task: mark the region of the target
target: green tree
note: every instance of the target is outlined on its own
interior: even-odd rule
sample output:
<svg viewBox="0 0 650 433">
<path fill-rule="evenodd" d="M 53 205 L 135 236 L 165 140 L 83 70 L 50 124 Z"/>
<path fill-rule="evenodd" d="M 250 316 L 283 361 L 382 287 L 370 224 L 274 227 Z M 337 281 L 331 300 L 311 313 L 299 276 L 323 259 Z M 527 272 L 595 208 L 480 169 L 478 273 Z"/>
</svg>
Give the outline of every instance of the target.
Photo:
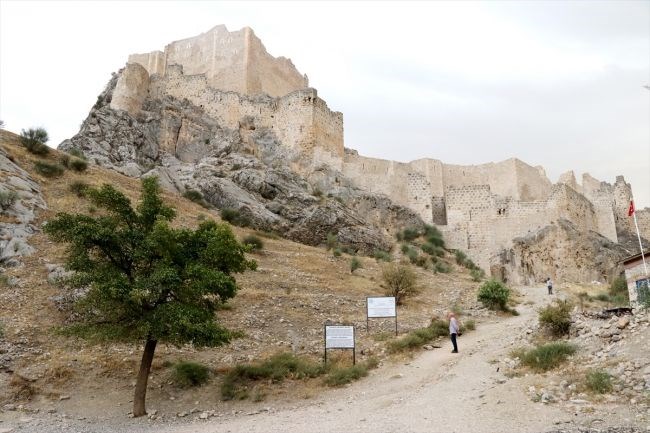
<svg viewBox="0 0 650 433">
<path fill-rule="evenodd" d="M 228 225 L 205 220 L 196 230 L 170 227 L 176 211 L 162 202 L 156 178 L 143 179 L 141 201 L 135 210 L 125 195 L 109 185 L 86 190 L 86 195 L 101 212 L 95 217 L 79 214 L 59 213 L 44 229 L 54 240 L 69 243 L 66 267 L 76 272 L 69 282 L 78 287 L 89 287 L 88 293 L 76 304 L 81 315 L 80 321 L 67 329 L 72 333 L 84 337 L 131 342 L 142 341 L 144 346 L 133 402 L 133 416 L 146 415 L 145 402 L 147 382 L 157 342 L 164 342 L 178 345 L 190 343 L 197 347 L 219 346 L 230 341 L 231 333 L 215 322 L 215 311 L 219 305 L 235 295 L 237 287 L 233 274 L 256 268 L 256 263 L 245 258 L 246 247 L 238 242 Z"/>
</svg>

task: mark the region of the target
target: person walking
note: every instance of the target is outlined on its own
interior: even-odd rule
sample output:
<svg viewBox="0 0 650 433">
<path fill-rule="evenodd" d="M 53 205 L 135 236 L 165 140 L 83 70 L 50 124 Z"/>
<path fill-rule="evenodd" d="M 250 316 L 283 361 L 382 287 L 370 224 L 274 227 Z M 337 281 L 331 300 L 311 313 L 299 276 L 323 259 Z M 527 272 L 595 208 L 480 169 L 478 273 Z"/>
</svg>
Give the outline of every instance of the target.
<svg viewBox="0 0 650 433">
<path fill-rule="evenodd" d="M 449 331 L 451 340 L 453 347 L 452 353 L 458 353 L 457 338 L 459 331 L 459 324 L 453 312 L 448 312 L 449 327 Z"/>
<path fill-rule="evenodd" d="M 553 289 L 552 281 L 550 277 L 548 277 L 546 281 L 547 288 L 548 290 L 548 294 L 551 295 L 552 295 L 552 287 Z"/>
</svg>

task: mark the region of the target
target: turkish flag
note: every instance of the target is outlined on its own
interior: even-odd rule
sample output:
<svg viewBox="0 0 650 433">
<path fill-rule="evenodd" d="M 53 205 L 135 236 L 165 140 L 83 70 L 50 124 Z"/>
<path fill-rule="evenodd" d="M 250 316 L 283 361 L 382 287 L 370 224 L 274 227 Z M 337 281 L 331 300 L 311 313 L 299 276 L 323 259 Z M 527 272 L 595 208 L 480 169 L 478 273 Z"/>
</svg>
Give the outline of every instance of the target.
<svg viewBox="0 0 650 433">
<path fill-rule="evenodd" d="M 628 216 L 632 216 L 633 215 L 635 211 L 633 199 L 630 203 L 628 211 Z"/>
</svg>

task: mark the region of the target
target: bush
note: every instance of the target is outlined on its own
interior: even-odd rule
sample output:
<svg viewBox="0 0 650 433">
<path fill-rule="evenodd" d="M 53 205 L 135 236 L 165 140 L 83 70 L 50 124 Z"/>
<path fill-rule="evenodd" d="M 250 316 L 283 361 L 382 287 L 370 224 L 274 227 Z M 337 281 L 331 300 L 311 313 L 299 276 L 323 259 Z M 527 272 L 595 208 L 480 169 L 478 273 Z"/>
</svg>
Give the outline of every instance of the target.
<svg viewBox="0 0 650 433">
<path fill-rule="evenodd" d="M 61 155 L 59 159 L 60 164 L 66 168 L 69 168 L 70 162 L 70 156 L 64 153 L 64 154 Z"/>
<path fill-rule="evenodd" d="M 224 208 L 220 210 L 220 215 L 223 220 L 228 222 L 234 225 L 242 227 L 246 227 L 250 225 L 250 220 L 246 216 L 242 215 L 238 210 L 230 208 Z"/>
<path fill-rule="evenodd" d="M 413 248 L 409 248 L 405 254 L 408 258 L 410 262 L 410 263 L 415 264 L 419 256 L 418 252 L 414 249 Z"/>
<path fill-rule="evenodd" d="M 247 245 L 250 247 L 251 251 L 259 251 L 263 249 L 264 248 L 264 244 L 262 240 L 258 237 L 254 235 L 249 235 L 245 237 L 244 238 L 242 244 Z"/>
<path fill-rule="evenodd" d="M 349 367 L 339 368 L 335 368 L 330 371 L 325 380 L 325 383 L 330 386 L 341 386 L 364 377 L 368 375 L 368 371 L 377 367 L 378 362 L 375 358 L 371 358 L 366 361 Z"/>
<path fill-rule="evenodd" d="M 79 181 L 74 181 L 76 182 L 72 182 L 69 186 L 69 191 L 73 192 L 75 194 L 79 197 L 83 197 L 84 196 L 86 191 L 89 187 L 87 183 Z"/>
<path fill-rule="evenodd" d="M 456 250 L 454 254 L 455 254 L 455 259 L 457 264 L 460 265 L 464 265 L 465 261 L 467 260 L 467 256 L 466 255 L 463 251 L 457 250 Z"/>
<path fill-rule="evenodd" d="M 41 128 L 29 128 L 31 129 L 21 131 L 21 142 L 26 149 L 31 153 L 38 155 L 44 155 L 48 154 L 50 150 L 48 146 L 45 144 L 49 139 L 48 135 L 45 129 Z"/>
<path fill-rule="evenodd" d="M 332 253 L 334 257 L 340 257 L 342 254 L 342 250 L 338 247 L 334 249 Z"/>
<path fill-rule="evenodd" d="M 569 356 L 574 354 L 576 350 L 575 346 L 564 342 L 556 342 L 543 345 L 529 351 L 523 350 L 518 351 L 512 354 L 520 358 L 521 364 L 529 367 L 536 371 L 541 372 L 549 371 L 564 362 Z"/>
<path fill-rule="evenodd" d="M 354 271 L 360 268 L 362 268 L 362 265 L 359 259 L 355 257 L 351 257 L 353 258 L 350 261 L 350 272 L 353 273 L 354 273 Z"/>
<path fill-rule="evenodd" d="M 6 211 L 14 205 L 18 197 L 17 193 L 12 190 L 8 191 L 0 190 L 0 208 L 2 211 Z"/>
<path fill-rule="evenodd" d="M 610 298 L 613 303 L 617 305 L 629 305 L 629 294 L 628 290 L 627 283 L 624 277 L 620 276 L 615 278 L 610 285 L 609 290 Z"/>
<path fill-rule="evenodd" d="M 600 394 L 604 394 L 611 391 L 613 388 L 611 375 L 604 371 L 600 370 L 592 370 L 587 373 L 586 378 L 586 385 L 587 389 L 593 392 Z"/>
<path fill-rule="evenodd" d="M 395 340 L 391 341 L 388 346 L 389 353 L 395 353 L 420 347 L 426 343 L 431 341 L 439 337 L 445 336 L 449 334 L 449 329 L 446 321 L 433 318 L 428 327 L 414 330 L 408 333 L 407 335 Z"/>
<path fill-rule="evenodd" d="M 444 248 L 435 245 L 431 243 L 427 242 L 421 246 L 422 251 L 428 254 L 433 257 L 440 257 L 444 256 L 445 251 Z"/>
<path fill-rule="evenodd" d="M 42 161 L 37 161 L 34 165 L 34 169 L 40 174 L 46 177 L 57 177 L 63 174 L 65 170 L 65 168 L 59 164 L 53 164 Z"/>
<path fill-rule="evenodd" d="M 439 261 L 441 262 L 436 262 L 434 266 L 434 271 L 437 273 L 447 273 L 451 272 L 451 267 L 447 264 L 443 262 Z"/>
<path fill-rule="evenodd" d="M 82 151 L 81 150 L 76 148 L 73 148 L 66 152 L 70 155 L 83 160 L 86 160 L 86 158 Z"/>
<path fill-rule="evenodd" d="M 221 395 L 223 400 L 231 400 L 235 398 L 246 398 L 248 394 L 247 387 L 249 382 L 267 379 L 273 382 L 280 382 L 287 378 L 299 379 L 316 377 L 324 373 L 324 367 L 318 363 L 300 358 L 290 353 L 283 353 L 275 355 L 262 363 L 238 365 L 225 376 L 221 386 Z"/>
<path fill-rule="evenodd" d="M 466 320 L 468 321 L 464 321 L 461 325 L 461 332 L 464 332 L 465 330 L 470 331 L 472 331 L 476 329 L 476 325 L 474 320 Z"/>
<path fill-rule="evenodd" d="M 209 377 L 209 369 L 205 366 L 199 363 L 182 361 L 174 365 L 172 377 L 173 382 L 178 386 L 183 387 L 191 387 L 201 385 L 207 382 Z"/>
<path fill-rule="evenodd" d="M 413 227 L 408 227 L 403 230 L 401 235 L 401 239 L 407 242 L 417 239 L 420 235 L 420 233 L 418 229 Z"/>
<path fill-rule="evenodd" d="M 400 248 L 402 253 L 406 255 L 411 251 L 412 251 L 412 247 L 408 244 L 405 243 L 401 244 L 401 248 Z"/>
<path fill-rule="evenodd" d="M 471 269 L 470 271 L 470 275 L 472 279 L 474 282 L 478 282 L 482 281 L 485 277 L 485 272 L 481 269 Z"/>
<path fill-rule="evenodd" d="M 422 256 L 418 255 L 413 263 L 417 266 L 424 268 L 427 268 L 428 260 L 426 256 Z"/>
<path fill-rule="evenodd" d="M 548 330 L 553 336 L 558 337 L 569 334 L 571 319 L 570 312 L 572 308 L 572 305 L 566 301 L 556 300 L 554 305 L 549 305 L 539 311 L 539 320 L 540 326 Z"/>
<path fill-rule="evenodd" d="M 82 172 L 86 170 L 88 166 L 88 164 L 85 160 L 77 158 L 73 158 L 69 163 L 69 168 L 77 172 Z"/>
<path fill-rule="evenodd" d="M 392 255 L 388 252 L 380 250 L 375 250 L 372 256 L 378 261 L 390 262 L 393 260 Z"/>
<path fill-rule="evenodd" d="M 444 248 L 445 244 L 441 232 L 434 226 L 429 225 L 425 225 L 424 230 L 425 235 L 427 242 L 437 247 Z"/>
<path fill-rule="evenodd" d="M 339 244 L 336 234 L 332 233 L 328 233 L 326 237 L 326 249 L 329 250 L 333 250 L 337 248 Z"/>
<path fill-rule="evenodd" d="M 496 280 L 488 280 L 480 288 L 478 294 L 478 300 L 485 305 L 489 309 L 506 311 L 506 306 L 510 296 L 510 290 L 502 283 Z"/>
<path fill-rule="evenodd" d="M 188 189 L 183 193 L 183 197 L 191 201 L 200 205 L 205 208 L 209 208 L 209 204 L 205 201 L 202 193 L 196 190 Z M 241 217 L 236 210 L 238 219 L 236 219 L 238 222 Z M 234 224 L 231 220 L 230 222 Z"/>
<path fill-rule="evenodd" d="M 416 285 L 417 278 L 415 273 L 408 267 L 400 264 L 387 264 L 382 271 L 382 277 L 386 286 L 386 295 L 395 297 L 397 305 L 400 305 L 405 297 L 411 296 L 417 292 Z"/>
</svg>

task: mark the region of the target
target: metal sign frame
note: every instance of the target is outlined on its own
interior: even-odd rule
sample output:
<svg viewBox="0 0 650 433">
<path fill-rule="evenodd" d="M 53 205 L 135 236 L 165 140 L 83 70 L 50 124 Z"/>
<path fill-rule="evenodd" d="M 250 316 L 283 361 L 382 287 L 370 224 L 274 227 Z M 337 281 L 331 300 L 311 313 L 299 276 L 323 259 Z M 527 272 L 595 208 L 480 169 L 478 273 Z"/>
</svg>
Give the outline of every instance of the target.
<svg viewBox="0 0 650 433">
<path fill-rule="evenodd" d="M 324 332 L 323 337 L 324 335 L 324 360 L 325 366 L 327 363 L 327 349 L 328 351 L 327 342 L 327 327 L 348 327 L 352 329 L 352 336 L 353 346 L 352 348 L 342 347 L 333 348 L 329 348 L 329 350 L 333 350 L 337 349 L 342 350 L 347 350 L 352 349 L 353 353 L 353 365 L 356 365 L 356 330 L 354 325 L 331 324 L 325 323 L 323 328 Z"/>
<path fill-rule="evenodd" d="M 395 296 L 370 296 L 366 298 L 366 311 L 367 321 L 366 332 L 369 332 L 369 307 L 368 300 L 375 298 L 393 298 L 395 303 L 395 316 L 374 316 L 371 318 L 395 318 L 395 334 L 397 337 L 398 333 L 397 308 L 397 304 Z"/>
</svg>

